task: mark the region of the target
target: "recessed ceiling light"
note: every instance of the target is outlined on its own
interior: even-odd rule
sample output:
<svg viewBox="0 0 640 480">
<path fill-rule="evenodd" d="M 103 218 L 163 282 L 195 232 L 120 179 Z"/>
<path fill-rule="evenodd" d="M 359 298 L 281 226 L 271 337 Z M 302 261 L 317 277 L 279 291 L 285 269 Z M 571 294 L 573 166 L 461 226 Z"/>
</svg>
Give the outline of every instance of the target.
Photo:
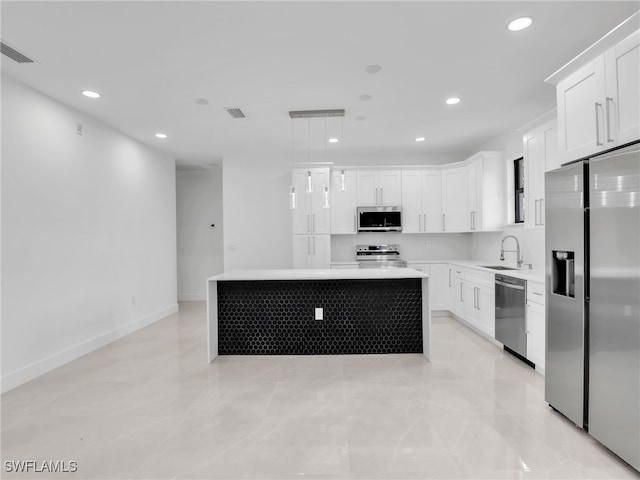
<svg viewBox="0 0 640 480">
<path fill-rule="evenodd" d="M 370 65 L 365 68 L 366 72 L 367 72 L 371 74 L 375 74 L 380 72 L 382 68 L 380 65 Z"/>
<path fill-rule="evenodd" d="M 509 31 L 520 31 L 525 29 L 531 26 L 533 20 L 529 17 L 520 17 L 510 22 L 507 27 Z"/>
<path fill-rule="evenodd" d="M 335 143 L 339 142 L 339 139 L 337 138 L 329 138 L 328 141 L 330 143 Z"/>
<path fill-rule="evenodd" d="M 451 97 L 446 100 L 446 104 L 450 105 L 454 105 L 460 103 L 461 99 L 457 97 Z"/>
<path fill-rule="evenodd" d="M 368 101 L 372 99 L 372 96 L 367 94 L 363 94 L 365 95 L 361 95 L 357 98 L 362 101 Z"/>
<path fill-rule="evenodd" d="M 82 94 L 87 97 L 96 99 L 101 97 L 101 94 L 97 92 L 89 90 L 84 90 L 83 89 Z"/>
<path fill-rule="evenodd" d="M 417 142 L 422 142 L 426 140 L 426 137 L 416 137 L 415 140 Z"/>
<path fill-rule="evenodd" d="M 163 133 L 157 133 L 156 132 L 155 137 L 161 139 L 165 139 L 167 138 L 167 134 Z"/>
</svg>

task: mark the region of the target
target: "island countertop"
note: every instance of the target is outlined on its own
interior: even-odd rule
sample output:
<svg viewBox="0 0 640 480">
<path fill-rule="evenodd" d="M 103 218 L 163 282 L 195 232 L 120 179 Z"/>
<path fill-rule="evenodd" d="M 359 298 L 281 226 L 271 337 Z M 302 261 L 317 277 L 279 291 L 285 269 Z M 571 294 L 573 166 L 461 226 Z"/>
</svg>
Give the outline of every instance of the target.
<svg viewBox="0 0 640 480">
<path fill-rule="evenodd" d="M 362 269 L 294 269 L 288 270 L 284 269 L 280 270 L 235 270 L 226 272 L 210 277 L 207 281 L 242 281 L 259 280 L 263 281 L 276 280 L 329 280 L 352 279 L 388 279 L 411 278 L 429 278 L 429 275 L 411 268 L 382 268 L 378 269 L 370 268 L 364 268 Z"/>
</svg>

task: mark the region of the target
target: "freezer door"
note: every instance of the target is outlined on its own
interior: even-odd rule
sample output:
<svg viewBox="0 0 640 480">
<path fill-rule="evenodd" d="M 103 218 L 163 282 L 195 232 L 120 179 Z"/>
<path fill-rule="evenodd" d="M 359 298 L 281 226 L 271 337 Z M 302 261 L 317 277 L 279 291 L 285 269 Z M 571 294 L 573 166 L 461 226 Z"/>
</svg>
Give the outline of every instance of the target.
<svg viewBox="0 0 640 480">
<path fill-rule="evenodd" d="M 586 164 L 581 162 L 545 174 L 546 221 L 545 238 L 547 303 L 546 308 L 546 345 L 545 400 L 581 428 L 584 423 L 585 314 L 584 303 L 584 175 Z"/>
<path fill-rule="evenodd" d="M 635 145 L 590 161 L 590 274 L 589 411 L 589 433 L 631 465 L 640 471 L 640 145 Z"/>
</svg>

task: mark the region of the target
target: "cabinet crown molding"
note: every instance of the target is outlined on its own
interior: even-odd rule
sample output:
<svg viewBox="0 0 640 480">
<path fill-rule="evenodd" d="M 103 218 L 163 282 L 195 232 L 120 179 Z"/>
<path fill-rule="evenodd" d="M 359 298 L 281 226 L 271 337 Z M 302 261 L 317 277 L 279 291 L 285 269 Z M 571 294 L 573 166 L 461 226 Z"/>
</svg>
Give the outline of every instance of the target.
<svg viewBox="0 0 640 480">
<path fill-rule="evenodd" d="M 640 11 L 636 12 L 575 57 L 545 79 L 545 82 L 556 85 L 567 76 L 594 59 L 603 54 L 609 49 L 635 32 L 640 28 Z"/>
</svg>

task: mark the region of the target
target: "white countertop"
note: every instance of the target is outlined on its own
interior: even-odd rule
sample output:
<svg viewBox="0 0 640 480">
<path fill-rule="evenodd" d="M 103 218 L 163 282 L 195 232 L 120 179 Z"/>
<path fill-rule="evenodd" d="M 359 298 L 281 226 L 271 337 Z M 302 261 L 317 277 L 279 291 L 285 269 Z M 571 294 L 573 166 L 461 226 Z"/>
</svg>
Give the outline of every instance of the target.
<svg viewBox="0 0 640 480">
<path fill-rule="evenodd" d="M 545 283 L 545 268 L 540 268 L 529 269 L 497 270 L 483 268 L 483 266 L 500 266 L 503 262 L 492 260 L 471 260 L 467 259 L 445 260 L 433 260 L 407 259 L 408 264 L 451 264 L 466 268 L 473 268 L 483 272 L 506 275 L 534 282 Z M 339 262 L 331 262 L 332 265 L 357 265 L 357 261 L 341 261 Z"/>
<path fill-rule="evenodd" d="M 274 270 L 236 270 L 222 273 L 208 278 L 209 281 L 240 281 L 263 280 L 324 280 L 347 279 L 390 279 L 413 278 L 428 278 L 428 275 L 411 268 L 397 268 L 375 269 L 372 268 L 368 269 L 306 269 Z"/>
<path fill-rule="evenodd" d="M 496 270 L 482 267 L 485 266 L 500 266 L 502 262 L 498 261 L 484 260 L 456 260 L 448 262 L 448 263 L 467 268 L 473 268 L 480 271 L 509 276 L 534 282 L 545 283 L 545 271 L 543 268 L 535 269 L 530 269 L 526 268 L 522 269 L 502 270 Z"/>
</svg>

